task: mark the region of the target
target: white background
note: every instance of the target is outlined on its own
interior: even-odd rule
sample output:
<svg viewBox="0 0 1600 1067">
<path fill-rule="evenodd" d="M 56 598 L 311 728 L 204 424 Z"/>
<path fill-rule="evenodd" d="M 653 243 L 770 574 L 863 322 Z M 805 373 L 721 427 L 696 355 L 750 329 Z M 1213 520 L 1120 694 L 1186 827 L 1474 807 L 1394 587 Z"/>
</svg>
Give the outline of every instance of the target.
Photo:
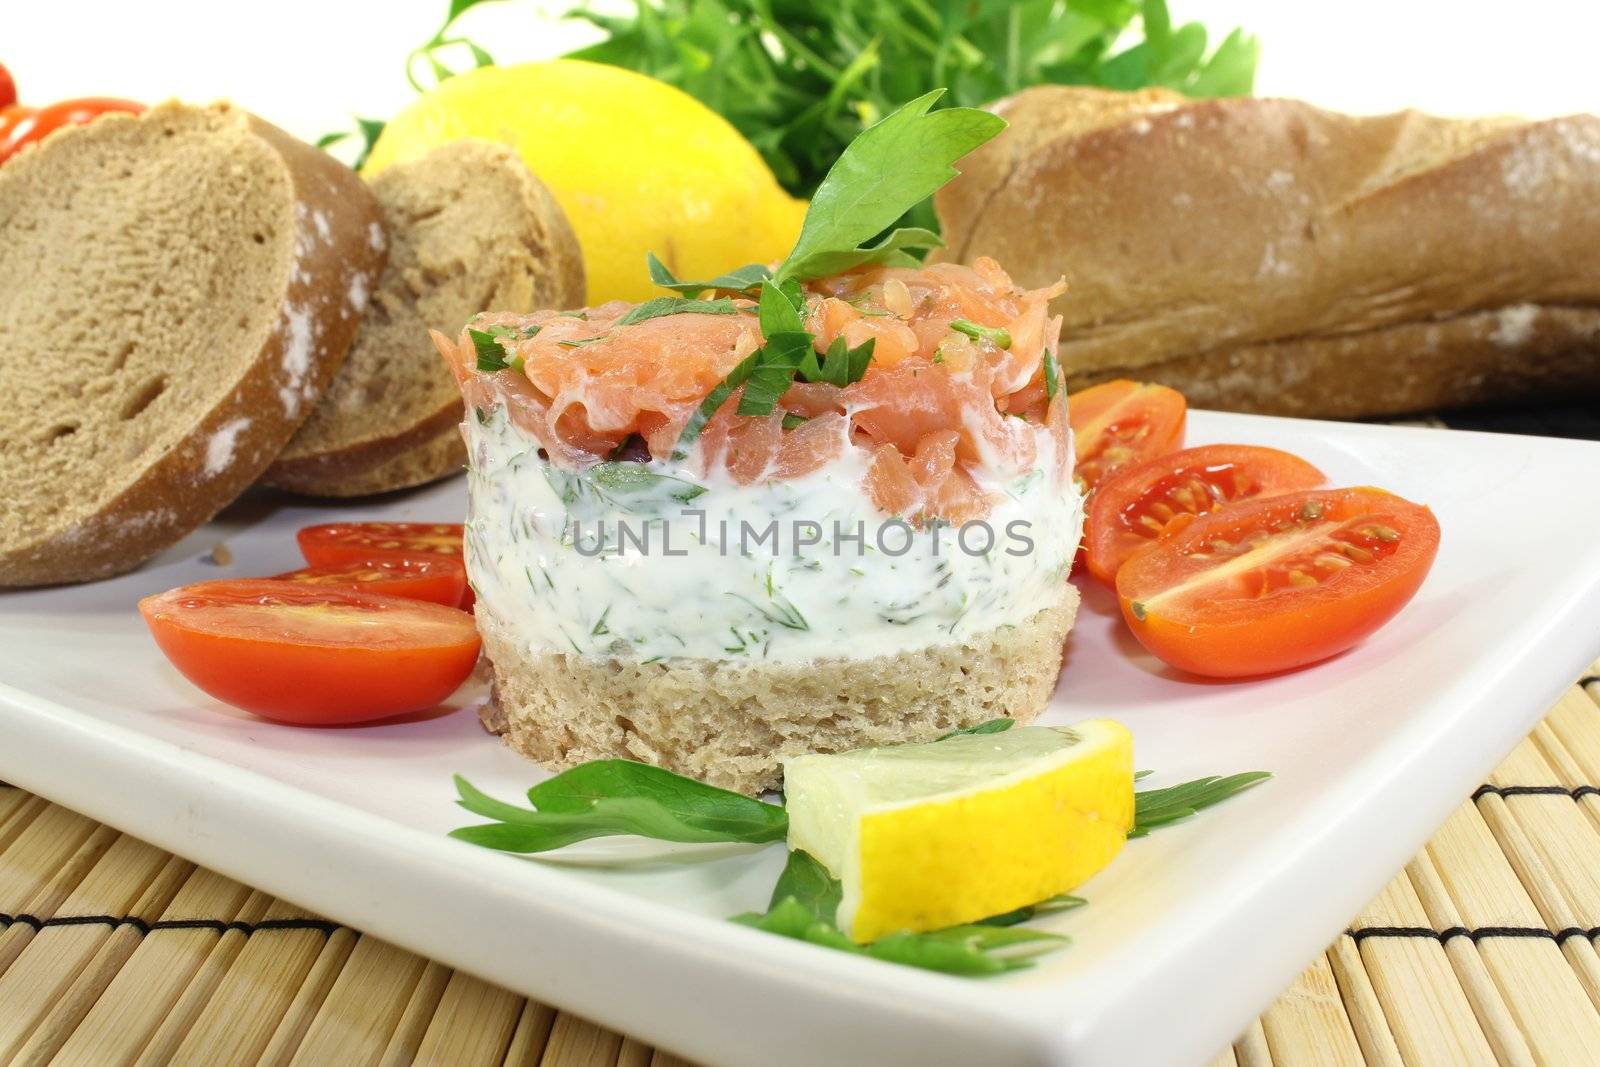
<svg viewBox="0 0 1600 1067">
<path fill-rule="evenodd" d="M 433 35 L 448 0 L 277 0 L 258 3 L 195 0 L 2 0 L 0 10 L 0 60 L 12 69 L 27 101 L 37 103 L 74 95 L 121 95 L 152 102 L 172 95 L 199 102 L 227 96 L 305 138 L 345 126 L 351 113 L 385 118 L 413 97 L 402 70 L 406 53 Z M 1447 114 L 1600 112 L 1600 83 L 1595 57 L 1600 41 L 1600 5 L 1587 0 L 1524 0 L 1514 5 L 1455 0 L 1171 0 L 1175 21 L 1199 17 L 1219 38 L 1232 25 L 1246 26 L 1264 42 L 1258 93 L 1297 96 L 1328 106 L 1367 113 L 1414 105 Z M 582 26 L 557 24 L 540 13 L 570 6 L 557 0 L 506 0 L 468 12 L 460 27 L 503 62 L 546 57 L 587 41 Z"/>
</svg>

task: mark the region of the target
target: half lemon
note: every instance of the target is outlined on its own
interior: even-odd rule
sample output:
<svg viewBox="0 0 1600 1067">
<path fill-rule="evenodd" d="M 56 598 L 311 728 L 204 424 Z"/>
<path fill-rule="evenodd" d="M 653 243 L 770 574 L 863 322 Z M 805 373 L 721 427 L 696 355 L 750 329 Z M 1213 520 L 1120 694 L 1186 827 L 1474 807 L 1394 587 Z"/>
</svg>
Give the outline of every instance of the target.
<svg viewBox="0 0 1600 1067">
<path fill-rule="evenodd" d="M 892 933 L 930 931 L 1002 914 L 1071 890 L 1108 864 L 1119 852 L 1133 823 L 1135 809 L 1131 735 L 1124 726 L 1108 720 L 1088 720 L 1069 727 L 1025 726 L 998 733 L 956 735 L 936 742 L 827 755 L 805 755 L 784 762 L 789 847 L 809 852 L 843 884 L 836 925 L 854 940 L 865 943 Z"/>
</svg>

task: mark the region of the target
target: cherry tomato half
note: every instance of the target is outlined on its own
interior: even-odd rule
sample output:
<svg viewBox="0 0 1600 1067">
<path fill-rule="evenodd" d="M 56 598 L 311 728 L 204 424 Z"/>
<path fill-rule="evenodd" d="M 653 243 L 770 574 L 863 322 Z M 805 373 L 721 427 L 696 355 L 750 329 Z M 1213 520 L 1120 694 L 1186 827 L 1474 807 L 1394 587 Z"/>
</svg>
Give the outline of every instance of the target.
<svg viewBox="0 0 1600 1067">
<path fill-rule="evenodd" d="M 458 609 L 410 599 L 269 579 L 205 581 L 141 600 L 139 608 L 163 653 L 191 682 L 215 698 L 275 721 L 305 725 L 356 724 L 434 707 L 451 694 L 472 671 L 481 643 L 471 617 Z"/>
<path fill-rule="evenodd" d="M 305 527 L 298 531 L 297 540 L 303 556 L 314 566 L 332 566 L 363 563 L 375 559 L 430 559 L 447 558 L 459 561 L 462 557 L 463 528 L 462 524 L 432 523 L 365 522 L 361 523 L 336 523 Z"/>
<path fill-rule="evenodd" d="M 1196 519 L 1185 528 L 1132 555 L 1117 573 L 1116 589 L 1124 616 L 1140 643 L 1167 663 L 1196 674 L 1231 678 L 1274 672 L 1307 665 L 1348 649 L 1392 618 L 1414 595 L 1430 569 L 1438 548 L 1439 528 L 1431 510 L 1376 488 L 1314 490 L 1246 501 Z"/>
<path fill-rule="evenodd" d="M 9 106 L 0 107 L 0 146 L 8 140 L 12 127 L 36 113 L 37 109 L 14 104 Z"/>
<path fill-rule="evenodd" d="M 1182 448 L 1187 406 L 1183 395 L 1165 386 L 1117 379 L 1090 388 L 1069 397 L 1068 419 L 1075 437 L 1076 475 L 1082 490 L 1087 494 L 1115 470 Z"/>
<path fill-rule="evenodd" d="M 460 606 L 467 591 L 465 569 L 459 561 L 438 557 L 430 559 L 378 559 L 359 564 L 303 568 L 275 576 L 279 580 L 319 586 L 331 586 L 388 596 L 395 596 L 427 601 L 454 607 Z"/>
<path fill-rule="evenodd" d="M 1120 470 L 1102 481 L 1090 499 L 1086 519 L 1086 559 L 1088 570 L 1105 583 L 1114 583 L 1117 569 L 1136 551 L 1195 516 L 1209 513 L 1242 500 L 1315 488 L 1327 481 L 1321 471 L 1293 454 L 1265 447 L 1223 444 L 1196 447 L 1164 455 Z"/>
<path fill-rule="evenodd" d="M 113 113 L 141 114 L 145 109 L 143 104 L 115 98 L 77 98 L 46 106 L 12 121 L 0 143 L 0 165 L 27 146 L 41 141 L 51 133 L 65 126 L 86 124 L 103 115 Z"/>
<path fill-rule="evenodd" d="M 14 78 L 4 64 L 0 64 L 0 111 L 17 104 L 19 98 Z"/>
</svg>

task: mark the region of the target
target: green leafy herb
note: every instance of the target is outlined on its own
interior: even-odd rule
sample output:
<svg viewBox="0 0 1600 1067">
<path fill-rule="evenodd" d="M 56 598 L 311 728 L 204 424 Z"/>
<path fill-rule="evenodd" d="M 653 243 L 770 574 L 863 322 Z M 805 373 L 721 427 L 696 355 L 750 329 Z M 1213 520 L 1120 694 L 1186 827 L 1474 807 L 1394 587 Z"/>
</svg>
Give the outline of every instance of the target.
<svg viewBox="0 0 1600 1067">
<path fill-rule="evenodd" d="M 317 148 L 326 149 L 343 142 L 353 136 L 360 136 L 362 145 L 352 165 L 355 170 L 364 166 L 377 140 L 387 125 L 383 120 L 360 118 L 356 118 L 356 131 L 337 131 L 322 136 L 316 142 Z"/>
<path fill-rule="evenodd" d="M 860 381 L 870 363 L 875 345 L 875 338 L 870 338 L 855 348 L 849 348 L 843 335 L 836 337 L 827 350 L 820 357 L 813 346 L 803 357 L 797 372 L 802 379 L 809 382 L 825 382 L 841 387 Z"/>
<path fill-rule="evenodd" d="M 638 0 L 622 14 L 585 3 L 569 13 L 601 30 L 603 39 L 571 56 L 635 70 L 677 86 L 724 116 L 756 146 L 786 189 L 807 197 L 859 132 L 906 100 L 945 85 L 955 105 L 981 106 L 1036 84 L 1085 84 L 1127 89 L 1159 84 L 1198 97 L 1249 94 L 1259 50 L 1254 38 L 1235 30 L 1208 56 L 1208 33 L 1198 22 L 1173 27 L 1164 0 L 1030 0 L 1007 3 L 908 3 L 903 0 L 820 0 L 807 4 L 775 4 L 767 0 Z M 925 202 L 910 215 L 920 225 L 933 217 Z"/>
<path fill-rule="evenodd" d="M 837 929 L 835 917 L 842 894 L 840 885 L 818 861 L 802 850 L 791 850 L 766 912 L 737 915 L 732 921 L 783 936 L 858 955 L 944 973 L 979 976 L 1003 973 L 1029 966 L 1033 956 L 1065 946 L 1066 937 L 1042 931 L 1008 929 L 1000 925 L 973 924 L 920 934 L 893 934 L 865 946 L 854 943 Z"/>
<path fill-rule="evenodd" d="M 724 298 L 712 300 L 686 299 L 678 297 L 660 297 L 639 304 L 617 320 L 616 326 L 625 326 L 665 316 L 695 313 L 721 315 L 737 314 L 740 310 L 731 299 Z"/>
<path fill-rule="evenodd" d="M 865 244 L 956 175 L 953 163 L 995 136 L 1005 125 L 1004 120 L 989 112 L 961 107 L 929 112 L 944 90 L 937 89 L 923 94 L 861 132 L 842 152 L 814 193 L 796 245 L 774 274 L 774 281 L 820 278 L 861 263 L 895 261 L 892 257 L 911 247 L 928 247 L 927 239 L 938 240 L 931 232 L 898 230 L 874 247 Z"/>
<path fill-rule="evenodd" d="M 606 339 L 606 335 L 603 334 L 591 337 L 559 340 L 557 344 L 562 347 L 575 348 L 582 347 L 602 341 Z"/>
<path fill-rule="evenodd" d="M 594 502 L 631 513 L 654 513 L 672 503 L 686 504 L 706 492 L 705 487 L 685 480 L 657 473 L 640 463 L 622 460 L 606 460 L 580 471 L 570 471 L 550 465 L 544 468 L 545 477 L 569 507 L 585 502 Z"/>
<path fill-rule="evenodd" d="M 1043 901 L 979 921 L 985 925 L 1005 926 L 1014 925 L 1036 917 L 1081 907 L 1089 903 L 1086 899 L 1069 894 L 1059 894 Z"/>
<path fill-rule="evenodd" d="M 771 276 L 771 271 L 763 265 L 751 264 L 708 281 L 681 281 L 652 253 L 647 253 L 647 266 L 651 280 L 657 286 L 682 293 L 687 296 L 695 297 L 707 291 L 725 291 L 737 293 L 749 293 Z"/>
<path fill-rule="evenodd" d="M 672 453 L 672 460 L 680 462 L 688 458 L 689 450 L 706 425 L 732 393 L 746 382 L 755 371 L 762 357 L 763 349 L 752 353 L 744 359 L 707 396 L 685 424 Z"/>
<path fill-rule="evenodd" d="M 1053 400 L 1061 388 L 1060 371 L 1054 354 L 1049 344 L 1045 344 L 1043 355 L 1043 370 L 1047 399 Z"/>
<path fill-rule="evenodd" d="M 819 357 L 814 336 L 804 327 L 805 295 L 799 283 L 870 263 L 915 264 L 907 250 L 937 246 L 939 237 L 926 229 L 897 229 L 875 244 L 866 244 L 899 216 L 956 175 L 953 163 L 1005 127 L 1004 119 L 969 107 L 929 111 L 943 90 L 922 95 L 862 132 L 844 151 L 815 192 L 795 247 L 769 278 L 763 268 L 749 267 L 707 283 L 681 283 L 653 256 L 647 258 L 653 280 L 686 292 L 759 284 L 758 315 L 765 344 L 743 362 L 710 394 L 682 431 L 674 456 L 686 458 L 689 447 L 733 390 L 744 387 L 737 413 L 743 417 L 770 415 L 795 378 L 844 386 L 862 379 L 873 355 L 872 340 L 850 350 L 840 337 Z"/>
<path fill-rule="evenodd" d="M 530 789 L 527 794 L 532 810 L 494 800 L 458 776 L 454 777 L 461 807 L 494 822 L 452 830 L 451 837 L 498 850 L 521 853 L 544 852 L 595 837 L 631 835 L 676 842 L 764 842 L 782 839 L 787 831 L 787 817 L 782 808 L 707 785 L 652 766 L 623 760 L 602 760 L 581 764 Z"/>
<path fill-rule="evenodd" d="M 764 416 L 771 413 L 792 382 L 806 356 L 814 353 L 814 339 L 812 334 L 803 331 L 779 333 L 767 336 L 765 345 L 755 353 L 756 364 L 744 382 L 744 391 L 736 413 L 742 416 Z"/>
<path fill-rule="evenodd" d="M 808 418 L 789 411 L 783 417 L 782 424 L 782 428 L 787 431 L 796 429 L 808 421 Z"/>
<path fill-rule="evenodd" d="M 480 372 L 491 373 L 510 368 L 520 369 L 522 365 L 520 357 L 513 356 L 509 360 L 501 339 L 516 336 L 515 331 L 503 326 L 492 326 L 486 330 L 468 329 L 468 335 L 474 346 L 477 368 Z"/>
<path fill-rule="evenodd" d="M 977 340 L 988 340 L 1000 349 L 1009 349 L 1012 342 L 1011 336 L 1008 330 L 1004 328 L 985 327 L 962 319 L 955 319 L 950 324 L 951 329 Z"/>
<path fill-rule="evenodd" d="M 940 741 L 963 735 L 984 735 L 1004 732 L 1015 726 L 1015 720 L 1010 718 L 996 718 L 972 726 L 951 731 L 936 739 Z"/>
<path fill-rule="evenodd" d="M 455 776 L 460 807 L 492 821 L 451 831 L 451 836 L 476 845 L 514 853 L 542 853 L 596 837 L 630 835 L 684 843 L 736 842 L 761 843 L 784 839 L 789 823 L 784 809 L 643 764 L 621 759 L 583 763 L 528 790 L 529 809 L 494 799 Z M 768 932 L 865 957 L 952 974 L 978 976 L 1003 973 L 1029 966 L 1034 956 L 1065 946 L 1065 936 L 1018 926 L 1035 917 L 1085 906 L 1085 899 L 1066 893 L 970 924 L 930 932 L 896 934 L 858 946 L 838 929 L 836 917 L 843 887 L 818 860 L 801 850 L 792 850 L 774 889 L 766 912 L 736 915 L 732 921 Z M 1250 772 L 1224 777 L 1207 777 L 1170 787 L 1136 793 L 1136 825 L 1130 837 L 1141 836 L 1216 804 L 1266 778 L 1266 772 Z M 1004 717 L 944 735 L 987 734 L 1009 730 L 1015 721 Z M 603 632 L 604 612 L 593 632 Z"/>
<path fill-rule="evenodd" d="M 1152 830 L 1189 817 L 1271 777 L 1270 772 L 1254 771 L 1222 777 L 1210 776 L 1173 786 L 1136 793 L 1135 824 L 1129 838 L 1145 836 Z"/>
</svg>

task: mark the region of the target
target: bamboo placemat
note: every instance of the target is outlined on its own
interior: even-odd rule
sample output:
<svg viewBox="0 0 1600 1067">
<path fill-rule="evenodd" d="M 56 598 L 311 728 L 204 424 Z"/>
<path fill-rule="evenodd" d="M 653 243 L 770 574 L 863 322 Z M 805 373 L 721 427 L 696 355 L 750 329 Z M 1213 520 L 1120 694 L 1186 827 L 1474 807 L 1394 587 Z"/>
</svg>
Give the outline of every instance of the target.
<svg viewBox="0 0 1600 1067">
<path fill-rule="evenodd" d="M 308 913 L 15 788 L 0 786 L 0 1064 L 118 1065 L 133 1064 L 543 1065 L 547 1067 L 661 1067 L 682 1062 L 671 1055 Z M 1600 665 L 1596 664 L 1388 886 L 1215 1064 L 1241 1067 L 1310 1064 L 1577 1064 L 1600 1054 Z"/>
</svg>

